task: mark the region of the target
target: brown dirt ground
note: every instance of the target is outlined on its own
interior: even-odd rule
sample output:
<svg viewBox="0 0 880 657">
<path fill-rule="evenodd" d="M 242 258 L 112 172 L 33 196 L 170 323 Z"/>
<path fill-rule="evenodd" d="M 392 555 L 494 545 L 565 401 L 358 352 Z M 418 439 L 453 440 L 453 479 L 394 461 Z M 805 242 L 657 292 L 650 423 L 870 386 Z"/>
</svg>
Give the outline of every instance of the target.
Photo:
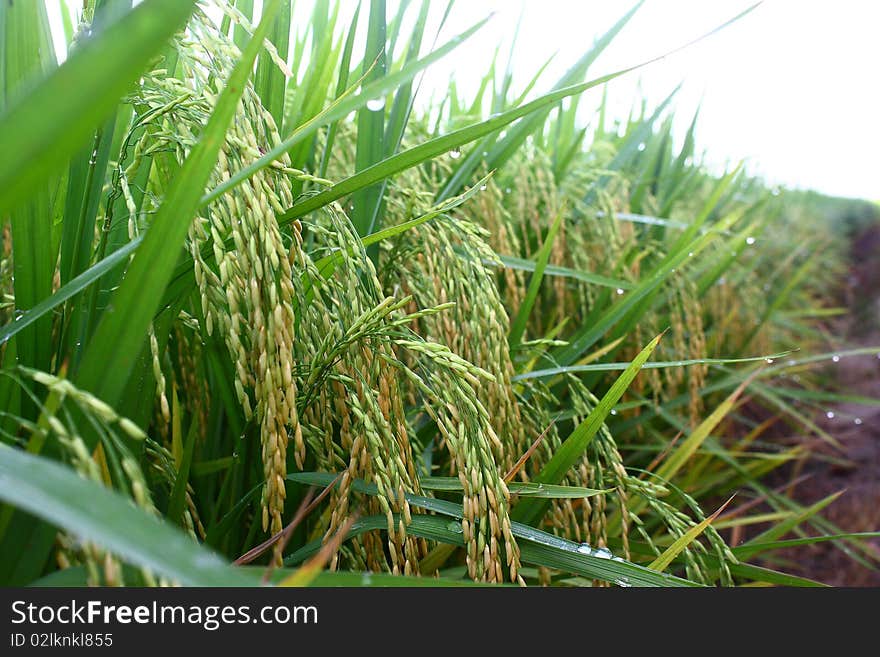
<svg viewBox="0 0 880 657">
<path fill-rule="evenodd" d="M 844 532 L 880 531 L 880 407 L 842 403 L 827 408 L 834 413 L 834 418 L 820 417 L 816 422 L 843 445 L 843 454 L 823 443 L 816 451 L 817 455 L 788 475 L 811 475 L 791 491 L 791 497 L 805 505 L 842 490 L 847 491 L 822 512 Z M 851 312 L 834 327 L 838 336 L 845 338 L 847 349 L 880 346 L 880 225 L 864 231 L 853 240 L 851 269 L 843 297 Z M 860 564 L 830 543 L 794 548 L 779 554 L 786 562 L 781 568 L 785 571 L 836 586 L 880 586 L 880 538 L 866 540 L 877 556 L 873 569 Z M 874 355 L 843 358 L 833 366 L 840 390 L 847 394 L 880 399 L 880 360 Z M 823 455 L 833 456 L 836 462 L 822 459 Z"/>
</svg>

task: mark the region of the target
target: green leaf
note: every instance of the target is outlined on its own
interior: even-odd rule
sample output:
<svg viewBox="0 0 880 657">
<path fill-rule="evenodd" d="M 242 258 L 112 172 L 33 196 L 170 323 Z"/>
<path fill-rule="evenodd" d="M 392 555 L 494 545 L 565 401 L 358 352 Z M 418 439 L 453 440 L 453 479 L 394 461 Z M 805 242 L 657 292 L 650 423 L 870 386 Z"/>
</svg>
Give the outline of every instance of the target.
<svg viewBox="0 0 880 657">
<path fill-rule="evenodd" d="M 558 212 L 547 233 L 545 240 L 537 254 L 534 273 L 530 278 L 525 297 L 522 302 L 515 318 L 511 325 L 508 339 L 511 349 L 515 348 L 521 343 L 529 317 L 533 308 L 539 292 L 544 273 L 548 263 L 555 238 L 561 226 L 565 210 L 564 205 Z"/>
<path fill-rule="evenodd" d="M 275 121 L 276 126 L 281 127 L 283 118 L 286 82 L 285 75 L 274 62 L 268 52 L 260 53 L 255 79 L 255 87 L 265 108 L 269 111 Z M 274 45 L 279 56 L 282 60 L 286 60 L 288 53 L 291 22 L 291 0 L 282 0 L 281 6 L 270 30 L 269 40 Z"/>
<path fill-rule="evenodd" d="M 563 443 L 550 460 L 533 480 L 535 483 L 558 484 L 564 477 L 583 457 L 584 452 L 603 424 L 613 408 L 625 392 L 663 337 L 661 333 L 653 339 L 637 356 L 606 393 L 584 421 L 580 423 Z M 512 518 L 528 525 L 537 525 L 550 505 L 544 500 L 524 499 L 513 509 Z"/>
<path fill-rule="evenodd" d="M 206 205 L 251 177 L 256 172 L 268 166 L 299 143 L 313 135 L 319 128 L 333 123 L 366 104 L 369 100 L 380 97 L 415 77 L 418 73 L 456 48 L 485 24 L 483 20 L 423 58 L 404 67 L 399 71 L 389 74 L 377 81 L 364 85 L 359 93 L 353 93 L 357 84 L 319 113 L 298 126 L 290 135 L 264 155 L 233 175 L 204 196 L 201 201 L 201 205 Z"/>
<path fill-rule="evenodd" d="M 750 559 L 760 553 L 802 546 L 812 545 L 825 542 L 846 539 L 873 539 L 880 538 L 880 531 L 872 532 L 855 532 L 806 537 L 794 539 L 753 543 L 733 547 L 732 552 L 738 559 Z"/>
<path fill-rule="evenodd" d="M 701 446 L 715 428 L 727 415 L 732 409 L 736 401 L 743 391 L 750 383 L 752 379 L 748 379 L 742 383 L 704 420 L 697 427 L 692 433 L 671 452 L 656 471 L 657 476 L 664 480 L 672 479 Z"/>
<path fill-rule="evenodd" d="M 111 112 L 118 101 L 129 89 L 170 36 L 183 26 L 193 9 L 193 0 L 146 0 L 107 28 L 103 34 L 79 47 L 66 62 L 25 96 L 12 103 L 0 117 L 0 149 L 5 155 L 0 161 L 0 213 L 10 209 L 61 168 L 62 163 L 87 141 L 92 132 Z"/>
<path fill-rule="evenodd" d="M 13 283 L 16 311 L 21 312 L 33 307 L 39 300 L 51 293 L 56 257 L 52 236 L 55 208 L 62 204 L 58 202 L 59 188 L 57 178 L 46 176 L 25 202 L 13 207 L 4 208 L 0 201 L 0 217 L 6 218 L 5 209 L 11 209 Z M 15 2 L 5 4 L 0 14 L 0 34 L 3 40 L 0 46 L 0 66 L 4 69 L 0 103 L 5 107 L 13 106 L 37 82 L 56 66 L 45 6 L 40 2 Z M 22 365 L 48 370 L 52 354 L 51 334 L 52 328 L 51 321 L 44 320 L 24 331 L 17 341 L 17 358 Z M 34 415 L 34 405 L 25 400 L 22 413 L 30 418 Z M 4 150 L 4 162 L 15 159 L 14 151 Z M 0 124 L 0 147 L 5 147 L 2 136 L 2 124 Z M 0 190 L 0 200 L 5 191 Z"/>
<path fill-rule="evenodd" d="M 183 452 L 179 461 L 173 488 L 168 507 L 167 516 L 171 521 L 180 524 L 183 520 L 183 515 L 185 508 L 187 486 L 194 448 L 198 432 L 198 421 L 193 419 L 184 441 Z M 179 417 L 180 409 L 175 402 L 175 415 Z"/>
<path fill-rule="evenodd" d="M 533 114 L 519 123 L 497 142 L 492 144 L 486 156 L 483 155 L 483 148 L 473 150 L 460 164 L 437 196 L 437 200 L 456 194 L 473 175 L 480 164 L 485 160 L 485 166 L 491 169 L 501 168 L 521 147 L 529 136 L 540 130 L 551 108 L 547 107 Z M 554 91 L 568 87 L 582 81 L 593 63 L 632 18 L 645 1 L 640 0 L 603 35 L 596 40 L 589 49 L 562 77 L 551 90 Z M 509 87 L 512 77 L 508 71 L 504 85 Z M 507 64 L 512 65 L 512 57 Z M 501 95 L 507 95 L 505 90 Z"/>
<path fill-rule="evenodd" d="M 556 376 L 567 373 L 616 371 L 625 370 L 630 364 L 626 362 L 610 362 L 549 368 L 527 372 L 511 377 L 515 381 Z M 792 350 L 769 355 L 744 358 L 713 358 L 687 359 L 672 361 L 655 361 L 647 363 L 642 367 L 645 369 L 655 369 L 674 368 L 705 364 L 715 365 L 765 361 L 784 357 L 792 353 Z"/>
<path fill-rule="evenodd" d="M 626 290 L 633 289 L 632 282 L 611 278 L 597 274 L 556 265 L 549 264 L 544 267 L 544 275 L 569 278 L 603 287 Z M 499 258 L 504 266 L 511 269 L 532 272 L 536 272 L 537 264 L 530 260 L 508 255 L 499 254 Z"/>
<path fill-rule="evenodd" d="M 733 498 L 731 498 L 710 516 L 692 527 L 685 532 L 677 539 L 660 555 L 648 566 L 650 569 L 662 572 L 672 563 L 675 558 L 701 535 L 726 507 Z"/>
<path fill-rule="evenodd" d="M 794 514 L 789 518 L 777 524 L 751 539 L 745 544 L 750 546 L 774 541 L 793 530 L 818 513 L 823 509 L 838 499 L 845 491 L 840 491 L 826 497 Z"/>
<path fill-rule="evenodd" d="M 361 238 L 362 247 L 367 248 L 384 240 L 394 237 L 444 214 L 461 205 L 479 192 L 484 183 L 491 178 L 490 174 L 459 196 L 443 201 L 421 216 L 384 229 Z M 315 262 L 316 269 L 326 280 L 332 275 L 338 263 L 342 261 L 344 256 L 344 252 L 338 251 L 321 258 Z M 310 303 L 314 295 L 311 284 L 306 289 L 305 300 Z M 303 274 L 304 281 L 311 283 L 308 272 Z"/>
<path fill-rule="evenodd" d="M 548 94 L 514 109 L 484 121 L 433 139 L 381 161 L 323 191 L 300 202 L 279 216 L 279 222 L 288 223 L 335 200 L 376 183 L 399 172 L 420 164 L 434 157 L 454 150 L 481 137 L 496 131 L 517 120 L 532 113 L 553 105 L 570 96 L 581 93 L 640 67 L 636 66 L 610 74 L 589 82 L 573 86 Z"/>
<path fill-rule="evenodd" d="M 618 302 L 602 308 L 597 317 L 589 317 L 584 323 L 569 339 L 569 344 L 554 351 L 553 360 L 563 366 L 569 366 L 575 362 L 604 335 L 617 325 L 613 338 L 624 335 L 650 307 L 650 302 L 673 273 L 689 259 L 699 254 L 731 225 L 740 219 L 742 211 L 736 211 L 714 224 L 712 229 L 685 245 L 676 252 L 670 254 L 650 272 Z"/>
<path fill-rule="evenodd" d="M 510 482 L 506 484 L 511 493 L 524 497 L 535 497 L 553 499 L 582 499 L 610 492 L 611 489 L 601 490 L 582 487 L 556 485 L 528 482 Z M 464 488 L 457 477 L 421 477 L 419 482 L 422 489 L 440 491 L 460 491 Z"/>
<path fill-rule="evenodd" d="M 369 102 L 358 111 L 355 166 L 357 171 L 361 171 L 379 162 L 385 155 L 385 100 L 377 111 L 373 109 L 374 105 Z M 371 0 L 364 63 L 365 69 L 369 64 L 370 69 L 363 71 L 363 83 L 379 82 L 386 75 L 386 11 L 385 0 Z M 350 214 L 352 222 L 359 235 L 363 236 L 372 233 L 376 228 L 382 200 L 382 186 L 374 185 L 360 189 L 352 196 Z"/>
<path fill-rule="evenodd" d="M 139 235 L 132 241 L 94 265 L 59 289 L 52 295 L 43 299 L 30 309 L 26 311 L 14 321 L 0 328 L 0 344 L 7 342 L 10 338 L 49 313 L 55 308 L 99 280 L 102 276 L 126 263 L 129 257 L 143 241 L 143 235 Z"/>
<path fill-rule="evenodd" d="M 511 522 L 511 531 L 520 542 L 521 557 L 523 561 L 626 586 L 700 586 L 695 583 L 667 574 L 659 573 L 568 540 L 517 522 Z M 464 544 L 460 526 L 437 517 L 413 515 L 408 531 L 418 536 L 459 546 Z M 461 504 L 409 494 L 404 496 L 410 504 L 459 520 L 464 516 Z M 328 486 L 334 484 L 335 474 L 309 472 L 289 474 L 286 479 L 309 485 Z M 385 515 L 359 519 L 348 534 L 348 539 L 364 531 L 388 529 L 387 519 Z M 323 542 L 319 539 L 308 544 L 285 559 L 285 565 L 295 564 L 309 557 L 320 549 Z M 378 492 L 377 486 L 355 478 L 351 483 L 352 488 L 358 492 L 375 496 Z"/>
<path fill-rule="evenodd" d="M 168 577 L 190 586 L 256 586 L 260 581 L 232 568 L 219 556 L 194 542 L 189 536 L 135 506 L 131 500 L 98 484 L 83 478 L 69 468 L 43 458 L 31 455 L 14 448 L 0 446 L 0 499 L 14 505 L 82 538 L 92 541 L 133 564 L 147 568 L 159 575 Z"/>
</svg>

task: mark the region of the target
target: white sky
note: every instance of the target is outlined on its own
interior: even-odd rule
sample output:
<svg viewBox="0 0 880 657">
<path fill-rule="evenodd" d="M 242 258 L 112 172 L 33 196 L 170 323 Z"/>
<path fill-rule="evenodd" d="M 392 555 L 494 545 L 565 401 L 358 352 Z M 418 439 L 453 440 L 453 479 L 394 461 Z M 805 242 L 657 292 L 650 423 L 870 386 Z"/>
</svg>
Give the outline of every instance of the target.
<svg viewBox="0 0 880 657">
<path fill-rule="evenodd" d="M 815 189 L 830 194 L 879 200 L 880 106 L 880 0 L 768 0 L 741 21 L 678 54 L 610 83 L 608 90 L 614 116 L 625 117 L 641 90 L 651 105 L 661 102 L 682 80 L 684 84 L 675 101 L 677 121 L 682 135 L 702 98 L 697 136 L 698 148 L 705 149 L 710 163 L 747 159 L 750 172 L 761 175 L 770 183 Z M 473 88 L 500 40 L 511 38 L 521 11 L 525 11 L 515 51 L 516 68 L 523 85 L 548 57 L 558 51 L 545 79 L 547 88 L 609 27 L 635 3 L 629 0 L 459 0 L 451 33 L 494 11 L 492 23 L 431 70 L 425 84 L 436 85 L 453 75 L 460 86 Z M 648 0 L 593 68 L 591 78 L 652 58 L 702 35 L 753 4 L 753 0 Z M 588 112 L 597 106 L 602 92 L 597 89 L 581 102 Z"/>
<path fill-rule="evenodd" d="M 880 0 L 766 0 L 754 12 L 710 38 L 664 60 L 608 84 L 611 118 L 624 118 L 634 102 L 644 95 L 650 106 L 662 101 L 680 82 L 685 82 L 674 103 L 680 136 L 684 132 L 698 104 L 702 106 L 697 136 L 698 149 L 705 150 L 710 166 L 747 159 L 749 172 L 763 176 L 769 183 L 815 189 L 829 194 L 880 200 L 877 163 L 880 152 L 880 87 L 877 68 L 880 58 Z M 457 0 L 440 43 L 494 12 L 491 22 L 425 74 L 422 92 L 442 94 L 452 76 L 464 93 L 473 93 L 500 42 L 504 62 L 521 12 L 524 17 L 515 48 L 515 82 L 523 86 L 555 51 L 555 57 L 534 93 L 548 89 L 575 60 L 631 7 L 636 0 Z M 591 69 L 591 78 L 650 59 L 691 41 L 752 5 L 754 0 L 649 0 Z M 293 21 L 301 26 L 308 20 L 313 0 L 296 0 Z M 586 124 L 602 93 L 596 88 L 581 102 Z M 356 0 L 341 0 L 346 27 Z M 57 16 L 57 0 L 48 0 L 51 18 Z M 439 15 L 447 0 L 432 0 Z M 389 19 L 399 3 L 389 0 Z"/>
</svg>

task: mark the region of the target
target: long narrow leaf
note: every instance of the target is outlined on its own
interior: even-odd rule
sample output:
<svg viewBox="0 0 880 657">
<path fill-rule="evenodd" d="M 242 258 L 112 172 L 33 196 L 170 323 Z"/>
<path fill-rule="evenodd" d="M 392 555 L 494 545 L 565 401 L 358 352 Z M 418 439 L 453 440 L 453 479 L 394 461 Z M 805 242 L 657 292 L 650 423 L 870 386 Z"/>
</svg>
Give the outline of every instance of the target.
<svg viewBox="0 0 880 657">
<path fill-rule="evenodd" d="M 107 29 L 101 36 L 84 44 L 61 66 L 27 95 L 6 109 L 0 120 L 0 149 L 5 155 L 0 160 L 0 212 L 9 209 L 60 168 L 61 163 L 87 141 L 91 132 L 111 111 L 171 35 L 183 26 L 193 9 L 193 0 L 146 0 Z"/>
<path fill-rule="evenodd" d="M 157 573 L 191 586 L 255 586 L 258 580 L 233 569 L 219 556 L 195 543 L 189 536 L 133 505 L 130 500 L 100 485 L 85 479 L 66 467 L 10 447 L 0 446 L 0 499 L 106 548 L 131 563 L 148 568 Z"/>
</svg>

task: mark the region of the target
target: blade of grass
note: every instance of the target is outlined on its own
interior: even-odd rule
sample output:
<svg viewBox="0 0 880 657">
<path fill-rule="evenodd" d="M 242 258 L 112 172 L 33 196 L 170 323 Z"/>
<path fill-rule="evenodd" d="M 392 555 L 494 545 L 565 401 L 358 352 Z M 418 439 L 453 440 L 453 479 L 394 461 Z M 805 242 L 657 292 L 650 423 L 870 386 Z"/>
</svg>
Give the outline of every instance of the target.
<svg viewBox="0 0 880 657">
<path fill-rule="evenodd" d="M 548 263 L 555 238 L 562 224 L 563 218 L 567 210 L 564 204 L 557 213 L 547 233 L 545 240 L 536 256 L 535 270 L 530 279 L 526 293 L 515 318 L 511 325 L 508 340 L 511 349 L 515 349 L 521 342 L 526 329 L 526 325 L 538 296 L 545 269 Z"/>
<path fill-rule="evenodd" d="M 611 559 L 583 550 L 579 544 L 517 522 L 511 522 L 511 532 L 521 541 L 520 546 L 523 561 L 610 582 L 626 582 L 633 586 L 700 586 L 687 580 L 663 573 L 657 573 L 619 558 Z M 464 544 L 460 526 L 451 529 L 451 523 L 435 516 L 413 515 L 407 531 L 415 535 L 459 546 Z M 409 494 L 404 496 L 410 504 L 459 520 L 464 516 L 461 504 Z M 349 538 L 366 531 L 387 529 L 389 523 L 385 515 L 362 518 L 355 523 L 349 533 Z M 312 472 L 288 474 L 287 479 L 310 485 L 326 486 L 331 484 L 336 475 Z M 285 559 L 285 566 L 297 563 L 318 551 L 322 545 L 319 539 L 308 544 Z M 375 496 L 378 492 L 377 486 L 356 478 L 351 483 L 353 490 Z M 395 518 L 395 525 L 400 519 Z"/>
<path fill-rule="evenodd" d="M 52 231 L 58 186 L 58 179 L 47 176 L 25 202 L 13 207 L 3 208 L 0 201 L 0 217 L 10 222 L 12 234 L 13 287 L 16 312 L 22 312 L 34 306 L 42 298 L 51 294 L 56 255 L 53 246 Z M 46 10 L 43 3 L 15 2 L 4 7 L 0 26 L 3 42 L 0 46 L 0 64 L 4 69 L 4 79 L 0 91 L 4 108 L 12 107 L 41 79 L 56 67 Z M 23 365 L 47 370 L 52 356 L 51 321 L 44 320 L 27 329 L 17 340 L 17 360 Z M 36 409 L 29 400 L 23 400 L 21 413 L 30 420 L 36 417 Z M 15 152 L 5 151 L 4 160 L 15 158 Z M 3 144 L 2 127 L 0 123 L 0 144 Z M 4 209 L 14 210 L 8 216 Z"/>
<path fill-rule="evenodd" d="M 232 568 L 219 556 L 194 542 L 189 536 L 132 504 L 130 499 L 82 477 L 69 468 L 10 447 L 0 446 L 0 498 L 55 525 L 104 547 L 129 562 L 190 586 L 256 586 L 258 580 Z"/>
<path fill-rule="evenodd" d="M 550 264 L 546 264 L 543 275 L 569 278 L 604 287 L 627 290 L 632 289 L 634 285 L 627 281 L 616 279 L 593 273 Z M 533 261 L 508 255 L 499 254 L 499 258 L 504 266 L 511 269 L 532 272 L 536 271 L 537 265 Z"/>
<path fill-rule="evenodd" d="M 494 169 L 502 167 L 523 144 L 529 136 L 539 130 L 543 125 L 552 107 L 545 107 L 523 120 L 492 145 L 484 157 L 482 148 L 476 149 L 469 154 L 456 169 L 443 188 L 438 192 L 437 200 L 456 194 L 484 161 L 487 168 Z M 640 8 L 645 0 L 639 0 L 615 25 L 593 43 L 589 50 L 562 76 L 551 91 L 566 88 L 583 80 L 591 66 L 598 57 L 610 44 Z M 512 64 L 512 57 L 508 62 L 508 72 L 505 76 L 501 92 L 502 103 L 512 78 L 512 73 L 509 68 Z M 497 113 L 501 108 L 499 102 L 493 110 Z"/>
<path fill-rule="evenodd" d="M 431 140 L 385 159 L 317 194 L 296 204 L 278 217 L 280 223 L 288 223 L 331 202 L 439 155 L 446 153 L 497 130 L 529 114 L 554 104 L 569 96 L 577 94 L 604 83 L 639 67 L 631 67 L 580 85 L 576 85 L 545 96 L 495 117 Z"/>
<path fill-rule="evenodd" d="M 198 423 L 194 418 L 191 423 L 184 442 L 182 455 L 179 462 L 172 492 L 170 498 L 166 515 L 171 522 L 182 524 L 186 498 L 186 493 L 193 453 L 198 431 Z M 176 407 L 176 411 L 181 410 Z"/>
<path fill-rule="evenodd" d="M 358 111 L 355 166 L 357 173 L 379 162 L 385 155 L 385 102 L 377 110 L 374 99 Z M 363 71 L 363 84 L 380 81 L 386 74 L 386 7 L 385 0 L 372 0 L 370 7 L 364 66 L 369 62 L 374 64 L 370 69 Z M 350 209 L 351 220 L 358 234 L 364 236 L 374 232 L 382 199 L 382 187 L 374 185 L 357 190 L 352 197 Z M 374 260 L 377 254 L 376 249 L 368 249 Z"/>
<path fill-rule="evenodd" d="M 563 443 L 550 460 L 533 480 L 535 483 L 554 484 L 561 482 L 565 475 L 583 456 L 586 449 L 603 424 L 614 406 L 622 396 L 659 343 L 662 333 L 653 339 L 637 356 L 606 393 L 584 421 L 580 423 Z M 549 505 L 546 501 L 538 499 L 524 499 L 513 509 L 512 518 L 527 525 L 538 525 Z"/>
<path fill-rule="evenodd" d="M 420 72 L 452 51 L 481 28 L 486 23 L 485 19 L 454 38 L 436 50 L 416 62 L 407 65 L 399 71 L 389 74 L 377 81 L 364 85 L 358 93 L 354 93 L 357 85 L 350 87 L 348 91 L 315 116 L 298 126 L 280 143 L 250 165 L 235 173 L 227 180 L 203 196 L 200 205 L 206 205 L 235 187 L 258 171 L 270 165 L 282 155 L 307 138 L 311 136 L 320 128 L 334 123 L 366 104 L 369 100 L 380 97 L 411 79 Z"/>
<path fill-rule="evenodd" d="M 108 27 L 104 33 L 76 50 L 67 61 L 29 93 L 6 108 L 0 120 L 0 149 L 7 155 L 0 160 L 0 212 L 8 210 L 30 194 L 51 174 L 57 172 L 64 161 L 86 142 L 92 131 L 108 115 L 170 36 L 183 26 L 193 9 L 192 0 L 146 0 Z"/>
<path fill-rule="evenodd" d="M 655 361 L 646 363 L 643 367 L 649 369 L 674 368 L 704 364 L 728 364 L 767 361 L 768 359 L 773 360 L 789 355 L 793 351 L 788 351 L 768 355 L 743 358 L 714 358 L 688 359 L 673 361 Z M 549 377 L 567 373 L 603 371 L 616 371 L 625 370 L 630 364 L 625 362 L 615 362 L 611 363 L 598 363 L 582 365 L 576 365 L 538 370 L 527 372 L 514 376 L 512 380 L 524 380 Z"/>
<path fill-rule="evenodd" d="M 752 382 L 753 376 L 744 381 L 678 446 L 664 461 L 657 470 L 657 476 L 665 480 L 669 480 L 674 477 L 690 458 L 696 452 L 717 426 L 727 415 L 733 407 L 739 397 L 745 389 Z"/>
<path fill-rule="evenodd" d="M 610 490 L 601 490 L 582 487 L 553 485 L 537 483 L 508 482 L 507 486 L 511 493 L 524 497 L 538 497 L 552 499 L 575 499 L 592 497 L 601 494 L 610 492 Z M 425 490 L 444 491 L 462 491 L 462 485 L 457 477 L 421 477 L 420 482 L 421 488 Z"/>
<path fill-rule="evenodd" d="M 749 559 L 760 553 L 794 547 L 806 546 L 831 541 L 846 539 L 873 539 L 880 538 L 880 531 L 864 532 L 844 533 L 775 541 L 743 545 L 732 548 L 734 555 L 742 559 Z"/>
<path fill-rule="evenodd" d="M 676 540 L 659 556 L 649 564 L 648 568 L 659 572 L 663 572 L 679 554 L 698 538 L 729 504 L 734 499 L 731 497 L 717 510 L 710 516 L 696 525 L 692 527 Z"/>
</svg>

